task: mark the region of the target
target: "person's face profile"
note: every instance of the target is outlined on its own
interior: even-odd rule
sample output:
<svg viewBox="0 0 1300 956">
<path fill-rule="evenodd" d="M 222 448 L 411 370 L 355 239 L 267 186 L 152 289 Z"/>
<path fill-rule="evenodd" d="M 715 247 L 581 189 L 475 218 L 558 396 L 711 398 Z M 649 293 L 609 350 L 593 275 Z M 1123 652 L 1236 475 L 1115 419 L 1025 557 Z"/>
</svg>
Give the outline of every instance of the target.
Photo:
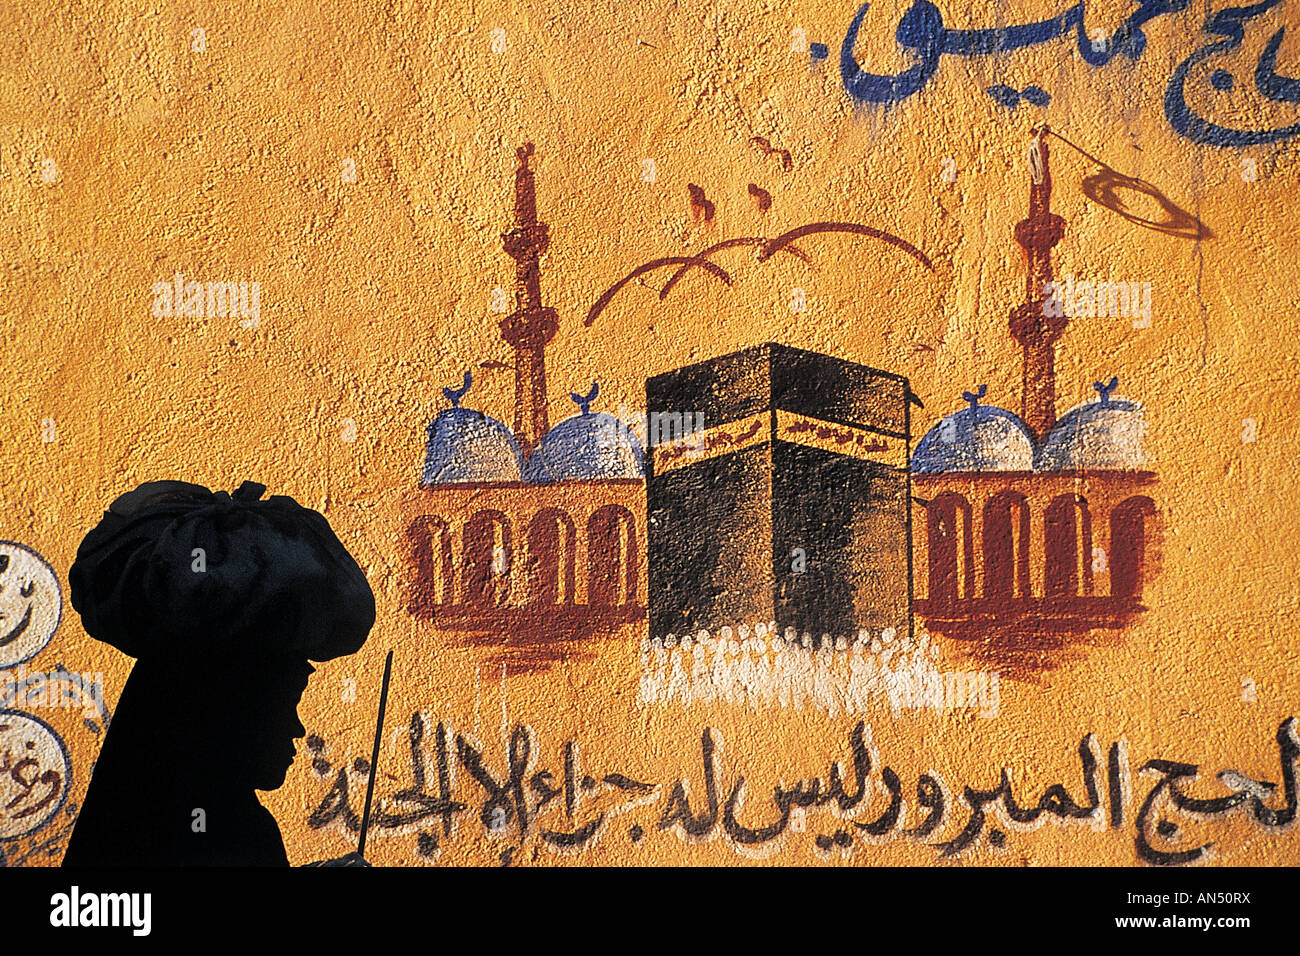
<svg viewBox="0 0 1300 956">
<path fill-rule="evenodd" d="M 232 745 L 232 758 L 241 771 L 240 776 L 259 790 L 273 790 L 281 786 L 296 756 L 296 741 L 305 736 L 306 730 L 297 713 L 297 706 L 315 668 L 305 660 L 277 661 L 259 663 L 249 668 L 237 699 L 228 701 L 229 740 Z"/>
</svg>

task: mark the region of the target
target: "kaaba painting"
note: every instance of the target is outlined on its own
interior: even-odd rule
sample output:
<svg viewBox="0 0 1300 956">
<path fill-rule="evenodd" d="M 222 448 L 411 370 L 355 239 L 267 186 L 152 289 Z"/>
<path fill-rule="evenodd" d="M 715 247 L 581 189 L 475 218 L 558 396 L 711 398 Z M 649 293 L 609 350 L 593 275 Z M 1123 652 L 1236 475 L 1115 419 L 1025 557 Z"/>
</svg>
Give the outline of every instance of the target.
<svg viewBox="0 0 1300 956">
<path fill-rule="evenodd" d="M 706 426 L 700 434 L 654 447 L 647 483 L 650 631 L 656 638 L 760 620 L 815 635 L 856 636 L 858 631 L 911 630 L 911 539 L 908 468 L 910 394 L 906 378 L 786 346 L 768 344 L 655 377 L 647 382 L 647 407 L 655 413 L 702 415 Z"/>
</svg>

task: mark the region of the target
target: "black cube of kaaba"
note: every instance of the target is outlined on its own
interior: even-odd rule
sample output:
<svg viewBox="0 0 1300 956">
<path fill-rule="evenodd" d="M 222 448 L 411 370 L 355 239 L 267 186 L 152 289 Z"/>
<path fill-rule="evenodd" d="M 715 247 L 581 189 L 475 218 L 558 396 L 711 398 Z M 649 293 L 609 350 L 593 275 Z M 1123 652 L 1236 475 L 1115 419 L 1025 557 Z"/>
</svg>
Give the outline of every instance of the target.
<svg viewBox="0 0 1300 956">
<path fill-rule="evenodd" d="M 646 383 L 649 415 L 696 422 L 695 433 L 652 446 L 648 464 L 647 516 L 650 631 L 654 637 L 770 620 L 814 635 L 853 636 L 858 630 L 911 629 L 911 534 L 908 465 L 910 427 L 908 382 L 904 377 L 827 356 L 770 343 L 654 377 Z"/>
</svg>

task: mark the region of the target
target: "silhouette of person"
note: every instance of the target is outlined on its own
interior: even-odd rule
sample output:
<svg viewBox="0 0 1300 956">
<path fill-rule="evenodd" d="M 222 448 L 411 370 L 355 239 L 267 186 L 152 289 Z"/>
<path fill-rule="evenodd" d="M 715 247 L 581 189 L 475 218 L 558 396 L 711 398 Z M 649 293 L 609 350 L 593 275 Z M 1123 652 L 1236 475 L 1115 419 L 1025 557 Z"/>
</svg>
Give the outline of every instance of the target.
<svg viewBox="0 0 1300 956">
<path fill-rule="evenodd" d="M 321 515 L 282 495 L 262 501 L 263 485 L 245 481 L 233 495 L 178 481 L 157 481 L 118 497 L 82 542 L 69 575 L 71 604 L 80 613 L 86 632 L 137 659 L 113 716 L 62 865 L 289 865 L 279 828 L 255 793 L 280 787 L 295 756 L 294 740 L 306 734 L 295 710 L 313 669 L 312 664 L 359 651 L 375 619 L 374 598 L 365 576 Z"/>
</svg>

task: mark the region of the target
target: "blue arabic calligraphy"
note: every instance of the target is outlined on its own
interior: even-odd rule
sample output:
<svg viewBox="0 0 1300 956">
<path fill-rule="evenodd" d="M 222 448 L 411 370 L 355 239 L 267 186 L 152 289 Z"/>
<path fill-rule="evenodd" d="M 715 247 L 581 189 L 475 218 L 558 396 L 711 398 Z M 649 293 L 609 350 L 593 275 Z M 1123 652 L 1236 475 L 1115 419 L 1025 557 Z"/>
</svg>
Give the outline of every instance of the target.
<svg viewBox="0 0 1300 956">
<path fill-rule="evenodd" d="M 1190 70 L 1206 58 L 1236 50 L 1244 40 L 1243 22 L 1263 14 L 1283 0 L 1263 0 L 1253 6 L 1228 8 L 1217 13 L 1207 21 L 1203 31 L 1227 38 L 1200 48 L 1181 63 L 1173 72 L 1165 99 L 1166 116 L 1175 130 L 1194 142 L 1224 147 L 1241 147 L 1275 142 L 1300 134 L 1300 123 L 1273 130 L 1240 130 L 1217 125 L 1195 114 L 1188 106 L 1184 97 L 1184 87 Z M 1293 103 L 1300 102 L 1300 81 L 1278 75 L 1274 70 L 1276 55 L 1285 31 L 1283 26 L 1276 31 L 1260 58 L 1255 73 L 1255 85 L 1260 94 L 1273 101 Z"/>
<path fill-rule="evenodd" d="M 1090 38 L 1085 26 L 1086 0 L 1082 0 L 1059 15 L 1036 22 L 987 29 L 956 29 L 945 27 L 940 9 L 930 0 L 916 0 L 904 13 L 894 34 L 898 44 L 911 52 L 916 63 L 892 76 L 868 72 L 860 66 L 853 52 L 870 3 L 863 3 L 853 18 L 840 49 L 840 73 L 847 93 L 858 102 L 885 105 L 899 102 L 920 91 L 936 73 L 942 54 L 971 57 L 1010 52 L 1073 35 L 1080 58 L 1093 67 L 1107 66 L 1118 54 L 1136 62 L 1146 50 L 1147 39 L 1141 28 L 1155 18 L 1187 10 L 1190 0 L 1139 0 L 1138 8 L 1107 38 Z M 1195 142 L 1219 146 L 1246 146 L 1275 142 L 1300 134 L 1300 123 L 1272 130 L 1234 129 L 1218 125 L 1194 113 L 1185 101 L 1184 88 L 1189 72 L 1206 58 L 1235 51 L 1245 38 L 1243 24 L 1280 4 L 1283 0 L 1263 0 L 1253 5 L 1222 10 L 1207 19 L 1203 31 L 1224 38 L 1200 47 L 1178 65 L 1172 75 L 1165 99 L 1165 112 L 1174 130 Z M 1261 95 L 1275 102 L 1300 103 L 1300 79 L 1278 75 L 1275 62 L 1286 28 L 1282 27 L 1273 34 L 1254 71 L 1255 86 Z M 1223 70 L 1215 71 L 1213 85 L 1218 90 L 1231 88 L 1232 77 Z"/>
</svg>

